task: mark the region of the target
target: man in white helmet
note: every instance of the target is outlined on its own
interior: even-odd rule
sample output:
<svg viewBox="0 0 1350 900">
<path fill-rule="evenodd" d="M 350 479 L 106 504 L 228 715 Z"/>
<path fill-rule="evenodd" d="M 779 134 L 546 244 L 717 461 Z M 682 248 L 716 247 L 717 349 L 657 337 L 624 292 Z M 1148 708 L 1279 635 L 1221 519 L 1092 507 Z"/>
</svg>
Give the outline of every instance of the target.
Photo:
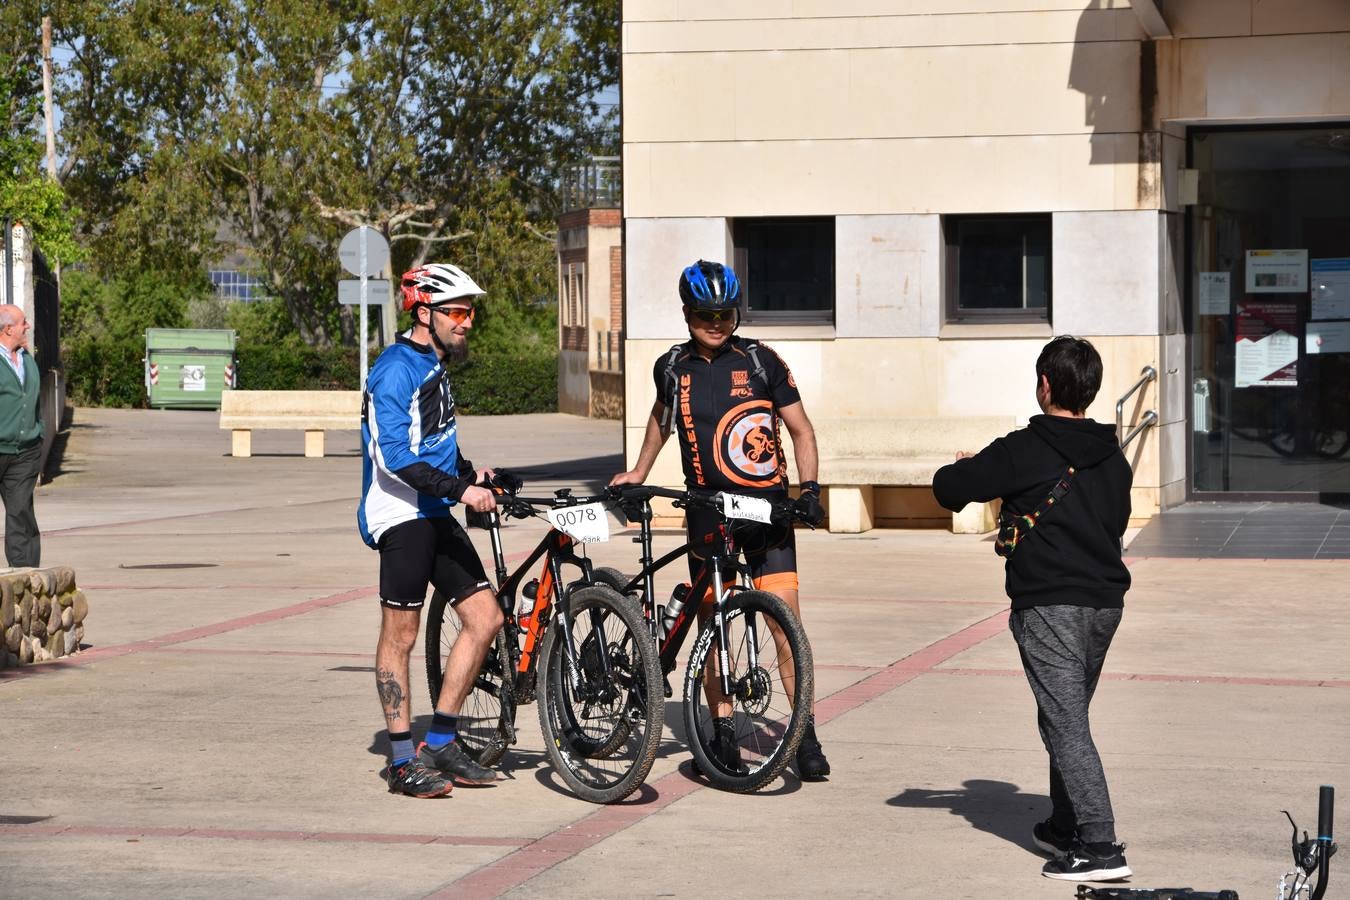
<svg viewBox="0 0 1350 900">
<path fill-rule="evenodd" d="M 491 469 L 475 470 L 459 448 L 454 401 L 443 362 L 466 355 L 468 333 L 473 325 L 475 298 L 485 293 L 460 268 L 434 263 L 411 270 L 402 277 L 403 308 L 412 314 L 414 326 L 383 351 L 369 371 L 362 407 L 363 481 L 357 521 L 364 541 L 380 552 L 381 629 L 376 654 L 377 687 L 389 735 L 392 759 L 383 774 L 391 792 L 426 798 L 449 794 L 454 784 L 491 784 L 496 774 L 476 762 L 457 739 L 457 713 L 504 619 L 472 541 L 449 513 L 457 502 L 482 513 L 496 508 L 492 491 L 478 485 L 493 474 Z M 408 663 L 420 629 L 420 614 L 430 583 L 452 603 L 464 627 L 448 654 L 432 725 L 421 745 L 413 745 Z"/>
</svg>

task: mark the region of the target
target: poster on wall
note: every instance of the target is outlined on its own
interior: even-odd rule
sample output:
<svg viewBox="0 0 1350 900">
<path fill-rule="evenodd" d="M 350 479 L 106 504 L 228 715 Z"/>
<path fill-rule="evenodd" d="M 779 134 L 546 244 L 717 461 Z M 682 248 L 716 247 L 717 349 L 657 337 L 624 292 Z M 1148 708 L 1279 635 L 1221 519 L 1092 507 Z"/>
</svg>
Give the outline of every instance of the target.
<svg viewBox="0 0 1350 900">
<path fill-rule="evenodd" d="M 1350 258 L 1310 259 L 1311 303 L 1311 320 L 1350 318 Z"/>
<path fill-rule="evenodd" d="M 1308 251 L 1304 249 L 1263 249 L 1246 251 L 1246 279 L 1245 288 L 1247 293 L 1281 293 L 1304 292 L 1308 291 Z"/>
<path fill-rule="evenodd" d="M 1309 323 L 1305 337 L 1305 352 L 1309 354 L 1337 354 L 1350 353 L 1350 321 L 1319 321 Z"/>
<path fill-rule="evenodd" d="M 1230 313 L 1231 288 L 1231 277 L 1229 272 L 1201 272 L 1199 287 L 1199 311 L 1201 315 L 1226 316 Z"/>
<path fill-rule="evenodd" d="M 1239 302 L 1237 316 L 1234 388 L 1279 386 L 1284 387 L 1297 387 L 1298 331 L 1298 305 L 1293 303 L 1261 302 Z"/>
</svg>

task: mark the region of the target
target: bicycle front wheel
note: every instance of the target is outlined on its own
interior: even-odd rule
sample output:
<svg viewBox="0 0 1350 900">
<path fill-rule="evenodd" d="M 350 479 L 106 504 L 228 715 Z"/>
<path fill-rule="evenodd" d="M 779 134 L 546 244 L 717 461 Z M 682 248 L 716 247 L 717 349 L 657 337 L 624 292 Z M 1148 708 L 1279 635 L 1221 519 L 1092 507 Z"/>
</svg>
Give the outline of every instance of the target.
<svg viewBox="0 0 1350 900">
<path fill-rule="evenodd" d="M 598 584 L 574 589 L 569 599 L 570 642 L 574 650 L 570 655 L 557 617 L 546 634 L 539 661 L 540 694 L 539 715 L 547 754 L 560 777 L 577 796 L 594 803 L 612 803 L 627 797 L 645 781 L 657 753 L 664 723 L 664 701 L 659 656 L 639 610 L 611 588 Z"/>
<path fill-rule="evenodd" d="M 497 632 L 480 669 L 460 709 L 458 730 L 459 740 L 469 754 L 483 766 L 492 766 L 500 760 L 513 737 L 516 706 L 514 695 L 514 666 L 506 631 L 504 627 Z M 438 701 L 447 659 L 453 646 L 461 635 L 463 624 L 455 607 L 437 590 L 429 603 L 425 639 L 427 681 L 433 708 Z"/>
<path fill-rule="evenodd" d="M 779 776 L 796 751 L 810 718 L 814 690 L 812 653 L 801 623 L 782 599 L 770 593 L 752 590 L 738 592 L 726 603 L 725 616 L 728 636 L 727 659 L 731 696 L 722 694 L 716 623 L 711 617 L 700 630 L 689 658 L 684 691 L 684 719 L 690 748 L 701 771 L 716 788 L 738 792 L 758 791 Z M 714 719 L 723 720 L 722 728 L 715 727 Z"/>
</svg>

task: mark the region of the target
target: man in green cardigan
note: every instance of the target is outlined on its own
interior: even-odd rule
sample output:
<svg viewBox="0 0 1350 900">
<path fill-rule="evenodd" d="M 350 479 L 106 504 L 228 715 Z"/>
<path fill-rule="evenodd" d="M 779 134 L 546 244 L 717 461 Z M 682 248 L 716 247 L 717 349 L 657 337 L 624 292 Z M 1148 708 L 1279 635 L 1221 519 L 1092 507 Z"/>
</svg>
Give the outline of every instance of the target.
<svg viewBox="0 0 1350 900">
<path fill-rule="evenodd" d="M 44 427 L 39 412 L 41 377 L 37 366 L 27 347 L 30 326 L 22 309 L 16 305 L 0 304 L 0 356 L 5 359 L 0 368 L 0 497 L 6 510 L 5 533 L 5 554 L 10 567 L 37 567 L 40 563 L 40 534 L 33 508 L 33 496 L 41 466 L 41 450 Z"/>
</svg>

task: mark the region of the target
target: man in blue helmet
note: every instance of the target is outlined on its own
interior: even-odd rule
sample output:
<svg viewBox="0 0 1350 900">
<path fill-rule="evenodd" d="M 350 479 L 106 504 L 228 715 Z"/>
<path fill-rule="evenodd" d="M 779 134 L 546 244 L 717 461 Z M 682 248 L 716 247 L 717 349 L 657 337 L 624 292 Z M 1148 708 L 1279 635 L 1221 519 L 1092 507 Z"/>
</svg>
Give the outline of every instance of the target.
<svg viewBox="0 0 1350 900">
<path fill-rule="evenodd" d="M 653 373 L 657 393 L 635 468 L 615 476 L 610 484 L 643 483 L 673 428 L 678 435 L 687 488 L 757 494 L 772 500 L 786 498 L 789 485 L 786 463 L 779 436 L 784 425 L 792 437 L 800 490 L 799 503 L 813 525 L 823 519 L 817 475 L 816 439 L 791 372 L 779 356 L 762 343 L 736 336 L 741 295 L 740 283 L 731 267 L 701 259 L 683 270 L 678 286 L 690 339 L 674 346 L 656 362 Z M 774 535 L 763 550 L 746 554 L 756 587 L 779 595 L 801 620 L 794 534 L 790 527 Z M 797 769 L 802 780 L 822 780 L 831 772 L 811 719 L 797 754 Z M 718 519 L 710 511 L 688 510 L 687 525 L 691 548 L 711 544 Z M 739 768 L 739 751 L 731 718 L 714 719 L 714 738 L 719 756 L 734 768 Z M 690 556 L 691 578 L 703 561 L 695 549 Z"/>
</svg>

